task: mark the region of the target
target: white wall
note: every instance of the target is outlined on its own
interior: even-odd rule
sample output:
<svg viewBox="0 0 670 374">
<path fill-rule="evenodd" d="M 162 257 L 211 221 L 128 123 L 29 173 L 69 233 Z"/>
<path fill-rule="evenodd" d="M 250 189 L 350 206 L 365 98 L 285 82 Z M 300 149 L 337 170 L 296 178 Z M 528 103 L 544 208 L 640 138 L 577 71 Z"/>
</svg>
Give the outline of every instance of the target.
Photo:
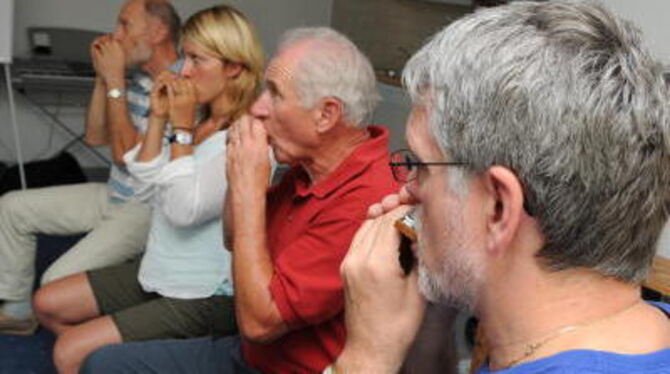
<svg viewBox="0 0 670 374">
<path fill-rule="evenodd" d="M 16 0 L 14 35 L 14 56 L 26 56 L 29 52 L 26 28 L 32 26 L 50 26 L 80 28 L 107 32 L 113 30 L 118 12 L 125 0 Z M 245 13 L 256 26 L 269 56 L 274 49 L 279 35 L 288 28 L 304 25 L 330 25 L 332 0 L 231 0 L 227 1 L 205 0 L 172 0 L 184 20 L 197 10 L 223 3 L 233 5 Z M 29 161 L 50 156 L 71 140 L 63 131 L 50 125 L 48 119 L 33 108 L 18 95 L 17 100 L 17 115 L 21 130 L 24 159 Z M 3 89 L 0 93 L 0 161 L 13 163 L 15 159 L 11 134 L 11 128 L 8 117 L 7 99 Z M 77 132 L 83 132 L 85 107 L 73 108 L 62 107 L 60 111 L 61 117 L 68 126 Z M 95 167 L 104 165 L 78 145 L 70 149 L 84 167 Z"/>
<path fill-rule="evenodd" d="M 116 16 L 124 0 L 21 0 L 16 2 L 14 55 L 24 55 L 28 52 L 26 28 L 30 26 L 49 26 L 70 27 L 104 31 L 110 31 L 114 28 Z M 285 29 L 300 25 L 329 25 L 332 5 L 332 0 L 231 0 L 227 1 L 205 0 L 173 0 L 173 3 L 184 20 L 191 14 L 200 9 L 222 3 L 233 5 L 245 13 L 258 28 L 262 41 L 271 52 L 276 44 L 276 39 Z"/>
<path fill-rule="evenodd" d="M 666 64 L 670 64 L 670 43 L 668 39 L 668 35 L 670 30 L 670 24 L 667 19 L 670 14 L 670 1 L 666 0 L 601 0 L 612 10 L 620 16 L 634 22 L 641 29 L 649 47 L 658 59 L 663 60 Z"/>
</svg>

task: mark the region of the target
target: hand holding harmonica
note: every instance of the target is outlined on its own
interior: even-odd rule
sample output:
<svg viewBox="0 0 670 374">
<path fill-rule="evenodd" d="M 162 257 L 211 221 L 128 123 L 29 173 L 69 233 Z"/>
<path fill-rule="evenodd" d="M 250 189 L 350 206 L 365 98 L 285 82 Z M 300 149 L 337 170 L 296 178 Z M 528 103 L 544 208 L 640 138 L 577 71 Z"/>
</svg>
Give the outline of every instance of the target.
<svg viewBox="0 0 670 374">
<path fill-rule="evenodd" d="M 406 215 L 394 222 L 394 227 L 402 234 L 400 243 L 398 260 L 405 274 L 409 274 L 417 262 L 411 247 L 417 241 L 416 224 L 416 220 L 414 217 L 414 210 L 410 210 Z M 412 205 L 416 203 L 415 199 L 408 193 L 406 187 L 402 187 L 398 193 L 386 196 L 381 202 L 370 207 L 368 211 L 368 218 L 376 218 L 402 205 Z"/>
</svg>

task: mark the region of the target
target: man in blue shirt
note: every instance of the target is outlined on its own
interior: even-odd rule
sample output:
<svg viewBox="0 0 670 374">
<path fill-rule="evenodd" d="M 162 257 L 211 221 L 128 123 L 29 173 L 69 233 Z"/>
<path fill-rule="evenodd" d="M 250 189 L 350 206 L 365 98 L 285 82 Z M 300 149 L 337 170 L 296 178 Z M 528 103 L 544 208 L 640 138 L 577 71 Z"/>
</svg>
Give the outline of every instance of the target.
<svg viewBox="0 0 670 374">
<path fill-rule="evenodd" d="M 470 308 L 479 319 L 488 343 L 488 360 L 478 371 L 482 373 L 670 373 L 670 306 L 642 301 L 639 284 L 647 276 L 660 230 L 667 218 L 670 201 L 670 100 L 661 65 L 643 48 L 638 30 L 596 3 L 581 1 L 523 2 L 479 11 L 449 25 L 408 61 L 403 78 L 415 105 L 405 133 L 411 151 L 403 152 L 392 165 L 395 175 L 407 184 L 400 194 L 390 196 L 369 209 L 370 218 L 358 233 L 342 266 L 346 296 L 347 344 L 330 372 L 351 373 L 396 373 L 420 323 L 427 300 Z M 415 216 L 421 222 L 414 251 L 419 265 L 406 276 L 397 264 L 399 237 L 393 223 L 409 209 L 408 205 L 418 205 Z"/>
</svg>

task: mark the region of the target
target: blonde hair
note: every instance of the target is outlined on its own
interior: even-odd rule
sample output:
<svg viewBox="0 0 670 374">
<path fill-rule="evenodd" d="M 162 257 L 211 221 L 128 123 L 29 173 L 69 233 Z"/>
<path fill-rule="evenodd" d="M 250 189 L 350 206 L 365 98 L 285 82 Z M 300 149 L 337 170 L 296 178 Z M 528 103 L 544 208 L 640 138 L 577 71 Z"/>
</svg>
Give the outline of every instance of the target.
<svg viewBox="0 0 670 374">
<path fill-rule="evenodd" d="M 232 122 L 249 109 L 260 90 L 264 59 L 262 47 L 253 26 L 241 12 L 232 7 L 225 5 L 220 5 L 199 11 L 190 17 L 186 22 L 182 30 L 182 41 L 187 40 L 197 44 L 211 54 L 221 59 L 226 63 L 239 63 L 242 67 L 241 73 L 229 82 L 226 94 L 231 105 L 229 113 Z"/>
</svg>

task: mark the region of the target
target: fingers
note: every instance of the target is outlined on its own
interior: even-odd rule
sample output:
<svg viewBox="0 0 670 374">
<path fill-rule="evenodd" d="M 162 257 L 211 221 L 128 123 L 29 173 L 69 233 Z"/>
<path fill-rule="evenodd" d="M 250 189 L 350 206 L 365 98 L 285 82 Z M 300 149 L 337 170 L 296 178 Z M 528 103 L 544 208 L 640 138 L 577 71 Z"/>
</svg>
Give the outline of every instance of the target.
<svg viewBox="0 0 670 374">
<path fill-rule="evenodd" d="M 371 248 L 370 244 L 371 244 L 372 237 L 370 234 L 374 228 L 375 222 L 374 220 L 366 220 L 361 226 L 356 233 L 353 239 L 348 252 L 347 256 L 347 260 L 352 261 L 362 260 L 362 259 L 366 258 Z"/>
<path fill-rule="evenodd" d="M 386 212 L 388 212 L 394 209 L 399 206 L 400 206 L 400 202 L 399 195 L 397 194 L 391 194 L 393 195 L 388 195 L 384 198 L 382 199 L 381 203 L 382 209 Z"/>
<path fill-rule="evenodd" d="M 250 139 L 251 133 L 251 122 L 250 118 L 245 118 L 245 120 L 239 121 L 237 124 L 237 133 L 239 137 L 239 142 L 243 142 L 247 140 L 252 140 Z"/>
<path fill-rule="evenodd" d="M 415 202 L 413 198 L 409 195 L 404 186 L 398 193 L 385 196 L 381 201 L 381 202 L 371 205 L 368 210 L 368 218 L 376 218 L 384 214 L 393 210 L 402 205 L 413 205 Z"/>
<path fill-rule="evenodd" d="M 400 243 L 400 234 L 394 226 L 395 221 L 399 219 L 410 210 L 410 206 L 398 206 L 398 207 L 374 219 L 369 219 L 364 223 L 356 234 L 341 268 L 341 272 L 346 273 L 348 268 L 355 268 L 359 266 L 373 267 L 371 263 L 384 264 L 380 267 L 374 266 L 376 268 L 382 268 L 402 276 L 402 269 L 398 261 L 398 250 Z"/>
<path fill-rule="evenodd" d="M 195 86 L 191 80 L 177 77 L 173 75 L 172 76 L 165 75 L 163 78 L 170 88 L 167 92 L 171 92 L 173 100 L 178 98 L 186 100 L 195 100 L 196 96 L 196 91 Z"/>
<path fill-rule="evenodd" d="M 232 144 L 237 145 L 241 143 L 241 139 L 240 130 L 241 127 L 245 127 L 249 121 L 249 116 L 243 116 L 234 122 L 229 128 L 228 133 L 228 137 L 227 141 Z"/>
<path fill-rule="evenodd" d="M 245 115 L 241 117 L 231 125 L 228 131 L 228 143 L 242 144 L 262 142 L 267 147 L 267 133 L 262 122 L 248 115 Z"/>
<path fill-rule="evenodd" d="M 418 202 L 409 192 L 407 185 L 403 185 L 399 191 L 398 196 L 400 205 L 401 204 L 414 205 L 418 203 Z"/>
<path fill-rule="evenodd" d="M 400 234 L 395 227 L 395 222 L 411 209 L 408 205 L 399 206 L 380 217 L 375 220 L 378 222 L 377 234 L 379 244 L 374 246 L 371 251 L 370 256 L 375 259 L 383 263 L 392 264 L 392 268 L 402 275 L 402 269 L 399 265 L 398 256 L 398 249 L 400 245 Z"/>
<path fill-rule="evenodd" d="M 102 55 L 107 55 L 105 54 L 109 53 L 111 43 L 112 43 L 111 39 L 105 39 L 95 43 L 94 48 L 99 51 Z"/>
<path fill-rule="evenodd" d="M 104 43 L 108 42 L 110 40 L 110 36 L 111 35 L 105 34 L 93 40 L 91 44 L 91 48 L 96 48 L 103 44 Z"/>
<path fill-rule="evenodd" d="M 176 77 L 174 73 L 169 70 L 164 70 L 156 77 L 155 81 L 157 85 L 162 85 L 164 86 L 169 83 L 173 81 Z"/>
<path fill-rule="evenodd" d="M 255 140 L 267 142 L 268 137 L 267 132 L 263 123 L 261 120 L 251 117 L 250 116 L 251 130 L 252 136 L 253 136 Z"/>
</svg>

